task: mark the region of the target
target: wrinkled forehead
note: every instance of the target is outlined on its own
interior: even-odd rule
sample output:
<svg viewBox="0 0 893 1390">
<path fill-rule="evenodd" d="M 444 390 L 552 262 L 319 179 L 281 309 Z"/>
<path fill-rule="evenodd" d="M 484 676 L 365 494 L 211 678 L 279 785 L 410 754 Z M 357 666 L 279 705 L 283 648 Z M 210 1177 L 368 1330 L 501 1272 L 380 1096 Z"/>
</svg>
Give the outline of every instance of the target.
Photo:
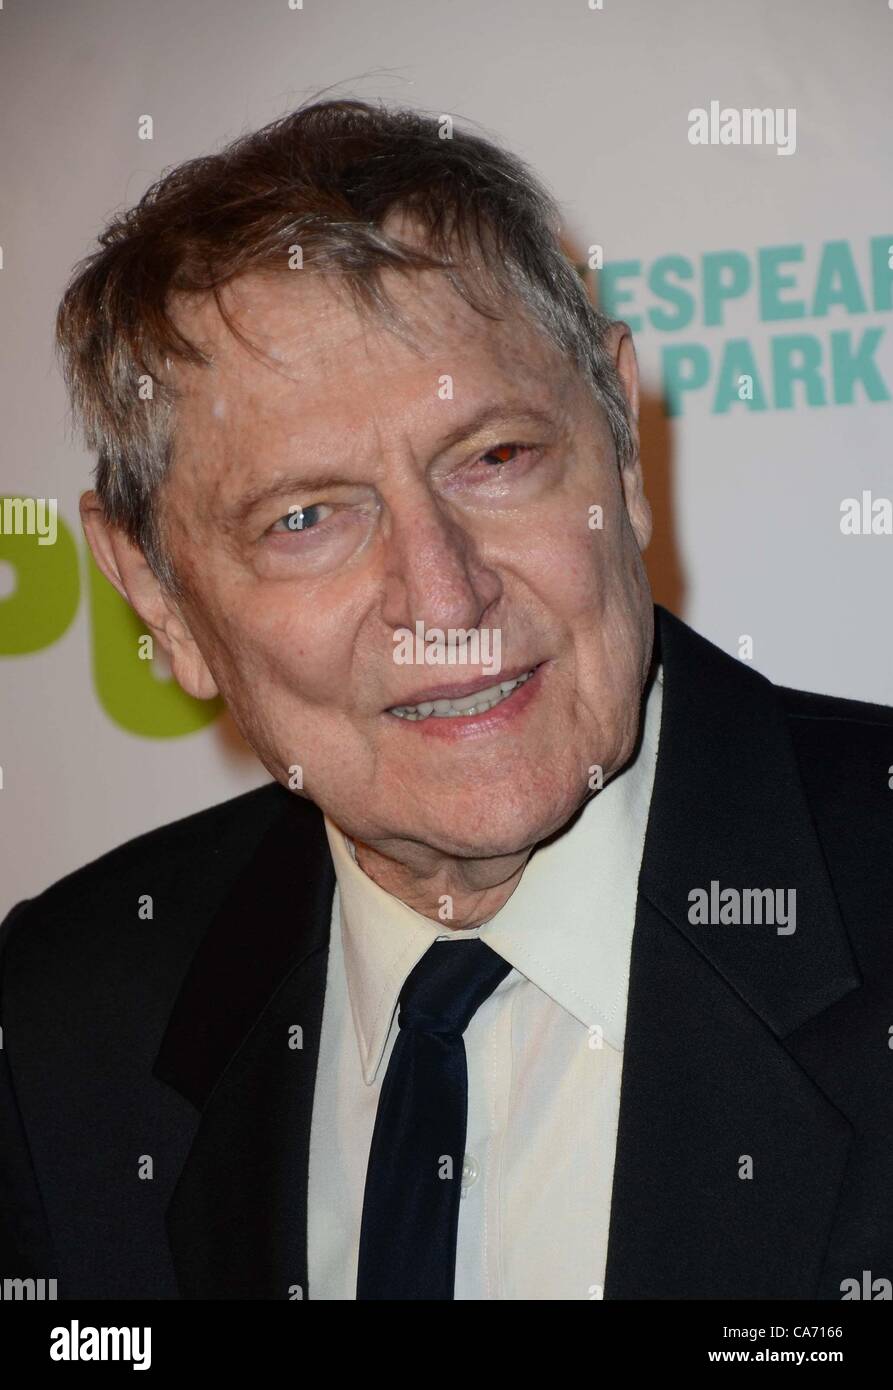
<svg viewBox="0 0 893 1390">
<path fill-rule="evenodd" d="M 418 398 L 455 406 L 501 389 L 534 397 L 540 405 L 563 400 L 580 384 L 572 367 L 516 298 L 504 300 L 497 317 L 487 317 L 466 302 L 441 271 L 385 272 L 381 275 L 383 286 L 400 319 L 397 326 L 374 310 L 359 305 L 338 275 L 311 271 L 251 273 L 222 288 L 220 308 L 211 295 L 183 302 L 174 309 L 177 325 L 210 359 L 207 367 L 175 363 L 169 373 L 180 399 L 180 425 L 196 427 L 196 413 L 200 420 L 271 424 L 280 416 L 332 412 L 340 419 L 364 409 L 381 409 L 385 399 L 394 411 Z"/>
<path fill-rule="evenodd" d="M 272 361 L 307 367 L 345 351 L 394 350 L 397 342 L 427 361 L 467 344 L 500 354 L 512 347 L 516 356 L 531 351 L 547 357 L 554 346 L 517 296 L 504 295 L 493 301 L 493 318 L 481 313 L 463 298 L 440 270 L 401 272 L 386 268 L 377 276 L 386 303 L 394 312 L 357 302 L 344 277 L 333 271 L 258 271 L 242 275 L 221 288 L 218 301 L 212 294 L 176 298 L 171 309 L 178 328 L 210 357 L 219 370 L 245 368 L 264 355 Z M 176 380 L 191 383 L 192 374 L 186 364 L 173 364 Z"/>
</svg>

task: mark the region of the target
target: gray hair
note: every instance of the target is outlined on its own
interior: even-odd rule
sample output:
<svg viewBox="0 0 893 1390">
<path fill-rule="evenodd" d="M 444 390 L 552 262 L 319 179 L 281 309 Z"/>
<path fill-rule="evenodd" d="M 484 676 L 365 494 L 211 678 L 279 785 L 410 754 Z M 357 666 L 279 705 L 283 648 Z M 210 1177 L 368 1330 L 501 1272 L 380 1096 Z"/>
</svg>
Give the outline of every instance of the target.
<svg viewBox="0 0 893 1390">
<path fill-rule="evenodd" d="M 578 367 L 605 412 L 620 465 L 633 458 L 633 438 L 625 396 L 605 340 L 612 321 L 593 306 L 579 274 L 562 250 L 558 209 L 553 199 L 522 160 L 480 136 L 452 128 L 448 118 L 350 100 L 311 103 L 210 155 L 186 162 L 163 175 L 133 208 L 115 217 L 99 237 L 99 248 L 76 267 L 57 314 L 57 343 L 72 403 L 88 447 L 98 455 L 94 483 L 106 517 L 140 547 L 158 580 L 175 596 L 183 593 L 161 537 L 155 502 L 173 457 L 175 387 L 163 378 L 165 361 L 207 365 L 210 359 L 178 329 L 172 311 L 179 295 L 211 293 L 231 332 L 254 351 L 224 310 L 219 290 L 248 270 L 286 270 L 291 245 L 301 245 L 305 265 L 339 274 L 360 309 L 379 313 L 396 332 L 403 332 L 401 317 L 382 286 L 382 270 L 441 269 L 457 292 L 482 315 L 498 319 L 499 303 L 515 295 L 561 352 Z M 421 244 L 409 245 L 382 230 L 389 213 L 407 212 L 423 232 Z M 150 400 L 139 389 L 139 378 L 150 381 Z"/>
</svg>

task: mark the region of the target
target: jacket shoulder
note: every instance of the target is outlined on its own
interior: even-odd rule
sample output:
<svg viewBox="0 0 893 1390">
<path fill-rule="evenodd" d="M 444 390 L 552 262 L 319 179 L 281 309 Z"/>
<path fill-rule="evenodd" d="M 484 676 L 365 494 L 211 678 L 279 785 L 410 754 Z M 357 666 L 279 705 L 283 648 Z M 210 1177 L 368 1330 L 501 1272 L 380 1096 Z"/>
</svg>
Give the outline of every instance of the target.
<svg viewBox="0 0 893 1390">
<path fill-rule="evenodd" d="M 31 954 L 42 963 L 72 961 L 75 956 L 111 949 L 111 959 L 139 925 L 150 930 L 156 954 L 191 952 L 228 888 L 276 820 L 297 798 L 277 783 L 273 782 L 139 835 L 56 881 L 38 895 L 15 904 L 0 928 L 0 952 L 8 963 L 11 953 L 23 964 Z"/>
<path fill-rule="evenodd" d="M 787 726 L 795 749 L 801 774 L 815 814 L 847 820 L 852 830 L 886 838 L 889 854 L 889 838 L 893 824 L 893 707 L 776 686 L 786 716 Z"/>
<path fill-rule="evenodd" d="M 888 905 L 893 895 L 893 709 L 883 705 L 780 688 L 804 790 L 857 961 L 865 979 L 877 983 L 889 980 L 893 961 L 893 934 L 890 930 Z"/>
<path fill-rule="evenodd" d="M 893 730 L 893 706 L 889 706 L 784 687 L 776 686 L 776 690 L 781 699 L 789 719 L 796 720 L 829 721 L 854 725 L 862 728 L 874 726 L 888 731 Z M 834 738 L 834 731 L 828 730 L 828 738 Z"/>
</svg>

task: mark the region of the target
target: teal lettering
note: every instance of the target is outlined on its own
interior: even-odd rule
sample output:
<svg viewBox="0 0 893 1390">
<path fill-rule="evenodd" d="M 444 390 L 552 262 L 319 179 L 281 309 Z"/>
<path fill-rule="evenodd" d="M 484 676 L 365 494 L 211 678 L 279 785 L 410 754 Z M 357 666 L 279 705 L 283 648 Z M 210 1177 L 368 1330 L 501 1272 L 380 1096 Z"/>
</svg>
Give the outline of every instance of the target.
<svg viewBox="0 0 893 1390">
<path fill-rule="evenodd" d="M 662 348 L 662 371 L 668 416 L 682 415 L 684 392 L 702 389 L 709 379 L 710 361 L 707 349 L 701 345 L 691 344 Z"/>
<path fill-rule="evenodd" d="M 713 413 L 726 413 L 732 404 L 741 404 L 751 411 L 763 411 L 767 409 L 767 402 L 750 345 L 746 339 L 733 339 L 725 344 L 713 406 Z M 742 399 L 739 394 L 740 376 L 751 376 L 753 383 L 753 399 Z"/>
<path fill-rule="evenodd" d="M 776 408 L 789 410 L 794 404 L 794 384 L 800 382 L 805 390 L 806 403 L 812 407 L 826 404 L 825 386 L 820 373 L 822 353 L 820 341 L 811 335 L 787 335 L 771 339 L 772 372 L 774 385 L 774 396 Z"/>
<path fill-rule="evenodd" d="M 709 326 L 723 325 L 724 320 L 724 304 L 726 300 L 743 297 L 750 288 L 752 276 L 748 258 L 742 252 L 731 251 L 705 254 L 702 261 L 704 312 L 704 325 Z"/>
<path fill-rule="evenodd" d="M 801 244 L 763 248 L 758 251 L 760 317 L 766 321 L 784 320 L 803 317 L 805 313 L 805 303 L 801 300 L 782 300 L 779 292 L 796 284 L 795 276 L 782 274 L 780 268 L 784 262 L 801 262 L 805 253 Z"/>
<path fill-rule="evenodd" d="M 831 306 L 841 304 L 850 313 L 864 313 L 867 308 L 849 246 L 846 241 L 840 240 L 825 243 L 817 276 L 812 312 L 816 317 L 827 315 Z"/>
<path fill-rule="evenodd" d="M 622 317 L 628 324 L 633 333 L 641 331 L 642 323 L 642 315 L 625 313 L 624 306 L 634 300 L 633 292 L 620 286 L 619 281 L 626 278 L 641 277 L 641 261 L 635 260 L 614 262 L 605 265 L 599 275 L 598 284 L 599 305 L 603 312 L 612 318 Z"/>
<path fill-rule="evenodd" d="M 675 306 L 675 312 L 668 312 L 660 308 L 651 308 L 648 313 L 649 322 L 656 328 L 663 331 L 676 331 L 687 327 L 693 320 L 695 309 L 695 300 L 691 293 L 672 281 L 669 277 L 675 275 L 681 280 L 691 280 L 694 276 L 693 266 L 687 258 L 677 255 L 668 255 L 659 258 L 652 264 L 648 276 L 648 286 L 656 296 Z"/>
<path fill-rule="evenodd" d="M 863 332 L 856 352 L 852 351 L 850 331 L 844 330 L 831 333 L 832 377 L 835 403 L 853 403 L 856 384 L 861 383 L 869 402 L 889 401 L 889 393 L 874 361 L 873 356 L 883 336 L 883 329 L 873 328 Z"/>
<path fill-rule="evenodd" d="M 873 307 L 877 310 L 890 310 L 893 306 L 893 234 L 871 238 L 870 245 Z"/>
</svg>

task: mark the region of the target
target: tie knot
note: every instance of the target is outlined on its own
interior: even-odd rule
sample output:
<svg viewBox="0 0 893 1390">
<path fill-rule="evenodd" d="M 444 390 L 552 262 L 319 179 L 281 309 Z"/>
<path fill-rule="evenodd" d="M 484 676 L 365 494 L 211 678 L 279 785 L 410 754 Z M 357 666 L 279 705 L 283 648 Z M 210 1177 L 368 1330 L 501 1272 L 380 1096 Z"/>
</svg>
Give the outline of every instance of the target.
<svg viewBox="0 0 893 1390">
<path fill-rule="evenodd" d="M 511 965 L 478 938 L 463 942 L 435 941 L 407 977 L 400 995 L 399 1027 L 435 1034 L 462 1035 L 478 1008 L 510 971 Z"/>
</svg>

